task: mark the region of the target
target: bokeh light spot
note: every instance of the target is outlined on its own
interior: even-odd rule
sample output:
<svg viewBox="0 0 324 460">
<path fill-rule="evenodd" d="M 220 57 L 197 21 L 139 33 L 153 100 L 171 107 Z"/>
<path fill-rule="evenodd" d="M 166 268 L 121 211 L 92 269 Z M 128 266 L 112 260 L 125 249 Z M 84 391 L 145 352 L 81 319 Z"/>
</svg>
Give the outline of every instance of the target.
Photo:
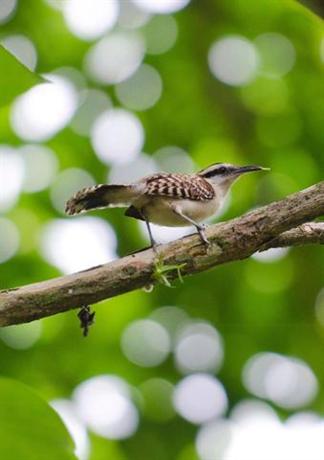
<svg viewBox="0 0 324 460">
<path fill-rule="evenodd" d="M 209 66 L 211 71 L 215 77 L 224 83 L 234 86 L 240 86 L 245 85 L 252 81 L 255 77 L 258 69 L 259 59 L 255 46 L 249 41 L 246 38 L 238 36 L 233 36 L 220 39 L 213 44 L 209 51 L 208 58 Z"/>
<path fill-rule="evenodd" d="M 118 20 L 120 26 L 125 29 L 135 29 L 143 26 L 150 18 L 150 14 L 146 11 L 145 11 L 138 7 L 130 0 L 123 0 L 120 4 L 120 12 Z"/>
<path fill-rule="evenodd" d="M 64 273 L 71 273 L 109 262 L 116 258 L 116 237 L 111 225 L 99 218 L 86 216 L 68 220 L 58 219 L 52 221 L 44 227 L 41 244 L 41 251 L 44 258 L 51 264 L 57 267 Z"/>
<path fill-rule="evenodd" d="M 223 349 L 223 342 L 221 336 L 214 327 L 207 323 L 198 322 L 186 325 L 179 331 L 177 343 L 175 349 L 175 358 L 177 367 L 182 373 L 199 372 L 213 372 L 218 371 L 223 361 L 224 352 Z"/>
<path fill-rule="evenodd" d="M 12 17 L 16 9 L 17 4 L 17 0 L 1 0 L 0 5 L 0 24 L 2 24 L 10 20 Z"/>
<path fill-rule="evenodd" d="M 166 243 L 180 238 L 194 232 L 193 228 L 189 227 L 169 227 L 157 225 L 150 223 L 153 236 L 158 243 Z M 138 221 L 139 228 L 144 238 L 149 242 L 149 238 L 146 225 L 144 221 Z"/>
<path fill-rule="evenodd" d="M 200 459 L 203 460 L 226 460 L 226 452 L 229 447 L 233 437 L 233 427 L 230 421 L 224 420 L 218 420 L 204 425 L 199 429 L 196 440 L 196 449 Z M 242 457 L 240 460 L 248 460 Z M 238 459 L 234 458 L 230 460 L 239 460 Z"/>
<path fill-rule="evenodd" d="M 175 146 L 166 146 L 161 148 L 154 153 L 154 157 L 155 161 L 159 164 L 159 169 L 162 171 L 174 173 L 182 173 L 189 174 L 194 172 L 195 168 L 194 162 L 190 157 L 186 151 L 179 147 Z"/>
<path fill-rule="evenodd" d="M 118 84 L 115 89 L 116 90 L 116 94 L 121 104 L 132 110 L 144 110 L 148 109 L 157 103 L 162 93 L 162 80 L 157 70 L 147 64 L 143 64 L 129 79 Z"/>
<path fill-rule="evenodd" d="M 293 68 L 296 58 L 296 54 L 295 49 L 291 41 L 281 34 L 271 32 L 273 33 L 266 33 L 258 36 L 255 41 L 261 60 L 261 65 L 260 72 L 270 78 L 279 78 L 285 75 Z"/>
<path fill-rule="evenodd" d="M 278 415 L 274 409 L 266 402 L 254 399 L 244 399 L 235 405 L 231 411 L 230 418 L 235 422 L 244 424 L 254 419 L 266 419 L 275 421 L 279 421 Z"/>
<path fill-rule="evenodd" d="M 318 390 L 318 382 L 312 370 L 302 361 L 296 358 L 288 357 L 273 353 L 259 353 L 251 358 L 246 364 L 243 370 L 243 381 L 246 388 L 256 396 L 267 398 L 281 407 L 288 409 L 292 409 L 304 406 L 312 402 L 316 395 Z"/>
<path fill-rule="evenodd" d="M 69 82 L 72 84 L 77 92 L 81 92 L 87 88 L 88 84 L 87 80 L 82 71 L 81 71 L 75 67 L 66 65 L 68 66 L 66 66 L 60 67 L 55 69 L 55 76 L 56 76 L 60 77 Z M 78 101 L 78 107 L 80 104 L 81 100 Z"/>
<path fill-rule="evenodd" d="M 233 408 L 230 420 L 219 420 L 206 424 L 199 430 L 196 442 L 196 448 L 201 460 L 271 460 L 275 459 L 296 460 L 302 460 L 309 458 L 316 460 L 322 460 L 324 452 L 323 443 L 324 421 L 314 413 L 297 413 L 287 419 L 285 423 L 281 422 L 271 407 L 259 401 L 243 401 Z"/>
<path fill-rule="evenodd" d="M 255 260 L 251 259 L 245 268 L 245 274 L 248 285 L 258 292 L 271 293 L 275 293 L 282 292 L 288 289 L 294 279 L 295 270 L 295 266 L 290 258 L 286 257 L 276 259 L 271 261 L 273 263 L 264 264 L 261 271 L 260 266 Z M 270 279 L 272 283 L 268 283 Z"/>
<path fill-rule="evenodd" d="M 100 90 L 96 89 L 87 89 L 82 91 L 80 95 L 80 104 L 71 122 L 71 127 L 73 131 L 80 135 L 85 136 L 89 136 L 93 125 L 98 116 L 112 107 L 112 103 L 108 95 L 104 92 Z"/>
<path fill-rule="evenodd" d="M 155 174 L 158 170 L 157 165 L 152 157 L 148 155 L 144 154 L 140 154 L 132 161 L 127 163 L 127 168 L 122 164 L 117 164 L 112 166 L 109 171 L 108 178 L 108 183 L 118 184 L 122 184 L 134 182 L 142 178 L 147 175 Z"/>
<path fill-rule="evenodd" d="M 163 14 L 175 12 L 180 10 L 187 6 L 190 0 L 153 0 L 155 1 L 149 0 L 132 0 L 136 5 L 145 10 L 151 13 Z"/>
<path fill-rule="evenodd" d="M 3 212 L 14 206 L 18 199 L 22 188 L 24 177 L 24 165 L 21 157 L 12 147 L 5 145 L 0 145 L 0 211 Z"/>
<path fill-rule="evenodd" d="M 46 140 L 50 138 L 64 127 L 70 120 L 74 114 L 78 101 L 78 97 L 73 85 L 67 80 L 61 77 L 54 75 L 44 75 L 50 82 L 37 85 L 16 99 L 13 105 L 11 115 L 11 121 L 12 127 L 16 134 L 21 138 L 28 141 L 39 141 Z"/>
<path fill-rule="evenodd" d="M 95 182 L 93 178 L 87 171 L 77 168 L 70 168 L 64 170 L 57 176 L 53 182 L 50 193 L 50 196 L 53 207 L 60 213 L 65 214 L 65 207 L 66 201 L 70 198 L 78 191 L 86 187 L 89 187 L 95 185 Z"/>
<path fill-rule="evenodd" d="M 144 131 L 141 123 L 137 117 L 132 113 L 122 109 L 113 109 L 101 114 L 97 119 L 94 124 L 91 135 L 92 144 L 95 152 L 102 161 L 107 164 L 126 164 L 133 160 L 138 155 L 142 148 L 144 143 Z"/>
<path fill-rule="evenodd" d="M 271 248 L 269 249 L 261 252 L 257 252 L 252 255 L 252 258 L 260 262 L 267 263 L 275 262 L 282 259 L 283 258 L 288 254 L 289 250 L 289 248 Z"/>
<path fill-rule="evenodd" d="M 42 325 L 40 321 L 32 321 L 34 322 L 23 324 L 10 326 L 1 328 L 0 333 L 0 338 L 5 344 L 11 348 L 19 350 L 24 350 L 30 348 L 38 341 L 41 336 L 42 330 Z M 1 233 L 1 221 L 0 223 L 0 235 Z"/>
<path fill-rule="evenodd" d="M 164 327 L 155 321 L 148 319 L 144 319 L 142 320 L 138 320 L 132 323 L 124 330 L 121 341 L 121 347 L 126 357 L 132 362 L 143 367 L 152 367 L 161 364 L 167 357 L 170 351 L 170 338 Z"/>
<path fill-rule="evenodd" d="M 147 53 L 149 54 L 156 55 L 164 53 L 171 49 L 175 43 L 177 38 L 178 32 L 177 22 L 173 16 L 165 15 L 156 15 L 147 23 L 143 29 L 146 45 Z"/>
<path fill-rule="evenodd" d="M 78 418 L 74 405 L 71 401 L 64 399 L 57 399 L 50 402 L 50 404 L 57 413 L 58 413 L 70 434 L 75 444 L 75 453 L 76 457 L 80 460 L 86 460 L 89 458 L 90 450 L 90 444 L 88 435 L 86 430 L 84 426 Z"/>
<path fill-rule="evenodd" d="M 151 313 L 150 318 L 159 323 L 167 330 L 172 341 L 172 344 L 176 339 L 177 333 L 183 325 L 189 322 L 188 314 L 182 309 L 174 306 L 165 306 L 155 310 Z"/>
<path fill-rule="evenodd" d="M 315 314 L 317 319 L 322 326 L 324 326 L 324 288 L 322 288 L 318 294 L 316 298 L 315 305 Z"/>
<path fill-rule="evenodd" d="M 119 4 L 117 0 L 70 0 L 63 2 L 63 13 L 67 25 L 73 34 L 84 40 L 91 40 L 99 37 L 112 28 L 115 24 L 117 20 L 119 11 Z"/>
<path fill-rule="evenodd" d="M 220 381 L 208 374 L 194 374 L 186 377 L 177 384 L 174 394 L 174 405 L 176 410 L 182 417 L 191 422 L 197 424 L 204 423 L 214 418 L 221 416 L 227 410 L 227 396 L 224 388 Z"/>
<path fill-rule="evenodd" d="M 0 249 L 0 264 L 5 262 L 12 258 L 17 252 L 19 248 L 20 242 L 20 237 L 19 232 L 15 224 L 10 220 L 4 217 L 0 217 L 0 242 L 1 240 Z"/>
<path fill-rule="evenodd" d="M 134 32 L 115 32 L 96 43 L 88 52 L 85 59 L 85 69 L 94 81 L 105 84 L 114 84 L 119 83 L 128 78 L 137 70 L 143 60 L 145 49 L 143 40 L 141 36 Z"/>
<path fill-rule="evenodd" d="M 138 411 L 131 400 L 129 387 L 122 379 L 116 376 L 102 375 L 91 378 L 81 383 L 75 390 L 73 394 L 73 399 L 79 416 L 84 423 L 94 432 L 99 435 L 109 439 L 122 439 L 127 438 L 133 435 L 137 428 L 139 420 Z"/>
<path fill-rule="evenodd" d="M 23 190 L 30 193 L 37 192 L 46 188 L 50 185 L 56 175 L 58 168 L 58 160 L 53 150 L 48 147 L 39 145 L 25 145 L 18 150 L 21 155 L 24 163 L 24 169 Z"/>
</svg>

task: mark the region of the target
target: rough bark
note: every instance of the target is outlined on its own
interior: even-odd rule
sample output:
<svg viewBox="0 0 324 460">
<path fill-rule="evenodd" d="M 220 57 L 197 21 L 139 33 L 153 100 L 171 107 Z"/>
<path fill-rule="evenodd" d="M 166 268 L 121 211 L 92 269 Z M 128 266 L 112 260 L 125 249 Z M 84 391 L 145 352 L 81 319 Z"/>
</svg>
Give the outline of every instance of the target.
<svg viewBox="0 0 324 460">
<path fill-rule="evenodd" d="M 324 222 L 310 222 L 300 225 L 299 227 L 288 230 L 264 245 L 260 250 L 266 250 L 270 248 L 278 248 L 283 247 L 298 246 L 310 244 L 324 244 Z"/>
<path fill-rule="evenodd" d="M 167 265 L 182 265 L 182 275 L 191 275 L 221 264 L 247 258 L 257 251 L 273 247 L 309 244 L 323 244 L 324 234 L 324 223 L 304 223 L 324 215 L 324 181 L 311 187 L 291 195 L 282 200 L 257 209 L 238 218 L 211 226 L 205 231 L 211 244 L 207 248 L 195 234 L 158 247 L 158 256 L 150 249 L 127 256 L 113 262 L 78 273 L 14 289 L 0 291 L 0 326 L 23 323 L 101 301 L 151 284 L 156 282 L 156 262 L 157 258 Z M 175 269 L 167 274 L 170 279 L 177 278 L 177 273 Z"/>
</svg>

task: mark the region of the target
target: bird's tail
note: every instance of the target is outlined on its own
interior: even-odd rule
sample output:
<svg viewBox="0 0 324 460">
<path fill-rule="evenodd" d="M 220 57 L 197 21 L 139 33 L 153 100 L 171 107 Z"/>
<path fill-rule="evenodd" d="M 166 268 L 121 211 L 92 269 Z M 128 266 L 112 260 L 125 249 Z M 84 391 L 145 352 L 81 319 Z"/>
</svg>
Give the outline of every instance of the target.
<svg viewBox="0 0 324 460">
<path fill-rule="evenodd" d="M 92 187 L 85 188 L 79 191 L 71 198 L 67 202 L 65 208 L 65 212 L 70 215 L 74 215 L 94 209 L 113 207 L 123 207 L 131 205 L 134 198 L 138 197 L 138 192 L 134 186 L 130 185 L 96 185 Z"/>
</svg>

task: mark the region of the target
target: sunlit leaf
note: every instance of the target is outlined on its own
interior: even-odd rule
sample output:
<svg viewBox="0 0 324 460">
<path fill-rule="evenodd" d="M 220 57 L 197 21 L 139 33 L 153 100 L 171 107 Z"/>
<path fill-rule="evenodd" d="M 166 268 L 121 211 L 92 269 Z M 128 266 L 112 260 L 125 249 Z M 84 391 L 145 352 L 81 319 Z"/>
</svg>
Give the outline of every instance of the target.
<svg viewBox="0 0 324 460">
<path fill-rule="evenodd" d="M 24 92 L 36 84 L 41 82 L 44 80 L 39 76 L 32 72 L 26 67 L 2 46 L 0 44 L 0 89 L 1 87 L 0 96 L 0 106 L 3 106 L 11 102 L 15 97 Z"/>
<path fill-rule="evenodd" d="M 73 453 L 73 443 L 69 436 L 67 431 L 59 417 L 52 408 L 35 393 L 26 386 L 16 381 L 5 378 L 0 378 L 0 431 L 1 435 L 0 450 L 0 458 L 8 460 L 16 460 L 20 459 L 37 460 L 43 459 L 50 460 L 73 460 L 76 458 Z"/>
</svg>

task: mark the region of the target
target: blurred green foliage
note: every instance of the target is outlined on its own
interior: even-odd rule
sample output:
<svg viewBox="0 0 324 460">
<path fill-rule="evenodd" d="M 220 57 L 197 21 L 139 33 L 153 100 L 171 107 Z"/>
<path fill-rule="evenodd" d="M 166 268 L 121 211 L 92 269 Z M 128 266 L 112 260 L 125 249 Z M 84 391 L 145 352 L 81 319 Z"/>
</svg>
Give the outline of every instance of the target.
<svg viewBox="0 0 324 460">
<path fill-rule="evenodd" d="M 323 303 L 318 294 L 323 287 L 323 247 L 300 247 L 275 260 L 250 259 L 189 278 L 172 289 L 159 285 L 150 293 L 140 291 L 112 299 L 96 306 L 97 320 L 86 341 L 81 335 L 75 312 L 41 320 L 41 329 L 34 325 L 29 329 L 9 328 L 0 332 L 1 375 L 26 383 L 45 399 L 69 398 L 76 386 L 85 380 L 101 374 L 118 375 L 132 386 L 134 400 L 141 413 L 138 429 L 128 440 L 113 441 L 92 433 L 90 460 L 112 459 L 195 460 L 197 456 L 194 446 L 197 427 L 175 414 L 170 402 L 170 383 L 177 384 L 182 376 L 171 355 L 162 364 L 152 367 L 143 367 L 129 361 L 123 352 L 120 343 L 124 331 L 134 320 L 148 318 L 157 308 L 174 305 L 193 318 L 209 321 L 223 337 L 225 358 L 217 376 L 226 389 L 230 409 L 252 394 L 242 385 L 242 370 L 248 359 L 260 352 L 269 351 L 300 358 L 312 369 L 319 383 L 319 391 L 306 409 L 322 415 L 324 407 L 323 381 L 324 377 L 323 356 L 324 338 Z M 269 202 L 322 180 L 324 164 L 324 142 L 323 27 L 320 18 L 295 1 L 255 0 L 194 0 L 174 16 L 179 31 L 175 45 L 166 54 L 146 54 L 145 62 L 157 69 L 164 83 L 161 98 L 152 108 L 136 113 L 145 128 L 145 151 L 150 155 L 164 146 L 175 145 L 186 150 L 198 168 L 217 161 L 240 163 L 256 163 L 273 168 L 271 173 L 263 177 L 247 177 L 234 187 L 230 205 L 221 219 L 229 219 L 255 206 Z M 66 448 L 66 436 L 52 415 L 37 398 L 16 384 L 3 380 L 0 384 L 0 452 L 5 459 L 74 458 Z M 0 27 L 0 39 L 13 34 L 23 34 L 35 44 L 38 57 L 37 72 L 40 76 L 65 67 L 77 69 L 91 88 L 99 88 L 107 94 L 115 107 L 120 105 L 114 85 L 94 84 L 84 70 L 84 55 L 93 44 L 75 37 L 68 29 L 61 13 L 42 0 L 21 1 L 12 19 Z M 16 255 L 0 265 L 0 288 L 8 288 L 60 275 L 59 269 L 45 261 L 40 252 L 42 230 L 45 224 L 63 215 L 52 205 L 50 187 L 36 193 L 21 193 L 18 202 L 3 214 L 15 224 L 21 235 L 20 247 Z M 296 56 L 292 70 L 281 76 L 268 75 L 273 66 L 271 48 L 264 55 L 263 69 L 248 84 L 233 86 L 222 82 L 213 75 L 208 65 L 208 51 L 214 42 L 226 36 L 240 36 L 257 44 L 257 37 L 267 33 L 281 34 L 293 44 Z M 89 137 L 79 135 L 68 125 L 44 142 L 57 155 L 60 173 L 69 168 L 80 168 L 90 173 L 98 183 L 106 182 L 108 169 L 94 153 Z M 0 103 L 6 104 L 41 78 L 23 67 L 0 46 Z M 111 223 L 118 238 L 118 254 L 122 256 L 146 244 L 135 221 L 125 219 L 120 210 L 95 214 Z M 11 120 L 11 108 L 9 104 L 0 111 L 0 142 L 19 149 L 26 142 L 13 131 Z M 28 423 L 33 431 L 37 425 L 39 454 L 30 438 L 32 452 L 24 457 L 20 452 L 28 446 L 26 431 Z M 138 31 L 150 42 L 156 16 Z M 274 405 L 277 412 L 284 419 L 295 411 Z M 6 414 L 3 410 L 6 399 L 12 403 Z M 11 454 L 6 453 L 9 443 L 17 447 Z M 41 453 L 45 444 L 48 452 Z"/>
</svg>

